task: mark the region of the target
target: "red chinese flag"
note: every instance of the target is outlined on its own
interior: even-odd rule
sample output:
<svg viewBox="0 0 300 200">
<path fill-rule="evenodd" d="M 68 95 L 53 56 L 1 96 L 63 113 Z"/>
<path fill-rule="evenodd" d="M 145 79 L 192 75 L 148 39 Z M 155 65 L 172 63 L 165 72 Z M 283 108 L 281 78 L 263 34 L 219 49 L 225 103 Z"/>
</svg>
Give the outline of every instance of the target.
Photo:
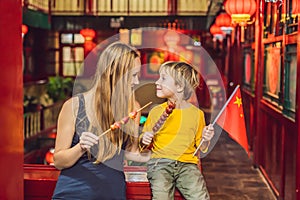
<svg viewBox="0 0 300 200">
<path fill-rule="evenodd" d="M 229 136 L 242 146 L 246 151 L 249 156 L 248 144 L 246 130 L 244 116 L 243 108 L 242 103 L 242 99 L 241 95 L 240 88 L 237 88 L 233 94 L 232 94 L 226 107 L 219 117 L 216 122 L 219 126 L 229 134 Z"/>
</svg>

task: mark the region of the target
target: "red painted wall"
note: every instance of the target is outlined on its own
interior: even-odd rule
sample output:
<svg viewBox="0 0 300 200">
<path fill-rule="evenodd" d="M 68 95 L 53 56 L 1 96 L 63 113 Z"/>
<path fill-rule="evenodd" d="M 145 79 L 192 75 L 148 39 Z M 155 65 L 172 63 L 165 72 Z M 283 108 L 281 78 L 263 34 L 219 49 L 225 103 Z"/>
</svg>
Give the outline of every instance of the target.
<svg viewBox="0 0 300 200">
<path fill-rule="evenodd" d="M 22 41 L 21 34 L 22 12 L 21 0 L 0 0 L 0 46 L 1 52 L 0 56 L 1 60 L 0 65 L 0 125 L 1 129 L 0 136 L 0 178 L 0 199 L 23 199 L 23 128 L 23 91 L 22 68 Z"/>
</svg>

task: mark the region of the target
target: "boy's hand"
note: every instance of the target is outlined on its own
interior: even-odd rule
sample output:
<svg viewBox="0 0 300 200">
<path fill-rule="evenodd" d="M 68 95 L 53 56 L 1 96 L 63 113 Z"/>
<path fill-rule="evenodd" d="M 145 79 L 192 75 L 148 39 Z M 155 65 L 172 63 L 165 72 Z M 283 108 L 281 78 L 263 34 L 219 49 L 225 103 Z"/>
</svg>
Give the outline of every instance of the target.
<svg viewBox="0 0 300 200">
<path fill-rule="evenodd" d="M 203 140 L 208 141 L 210 141 L 214 135 L 214 128 L 212 124 L 208 124 L 210 125 L 204 127 L 202 134 L 202 136 Z"/>
<path fill-rule="evenodd" d="M 154 133 L 152 132 L 145 132 L 143 135 L 142 139 L 142 143 L 146 145 L 150 145 L 154 136 Z"/>
</svg>

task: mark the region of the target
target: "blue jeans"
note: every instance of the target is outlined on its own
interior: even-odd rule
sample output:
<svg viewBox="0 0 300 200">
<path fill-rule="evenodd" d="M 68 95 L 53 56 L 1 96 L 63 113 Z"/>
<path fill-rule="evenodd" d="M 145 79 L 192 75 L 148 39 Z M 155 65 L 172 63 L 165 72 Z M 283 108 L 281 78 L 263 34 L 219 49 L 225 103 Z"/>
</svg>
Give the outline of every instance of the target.
<svg viewBox="0 0 300 200">
<path fill-rule="evenodd" d="M 201 173 L 196 164 L 188 163 L 181 162 L 173 160 L 161 158 L 162 159 L 152 159 L 148 162 L 147 177 L 150 183 L 152 192 L 152 199 L 157 200 L 174 200 L 175 186 L 185 198 L 185 199 L 190 200 L 210 200 L 209 194 L 207 190 L 205 181 Z"/>
</svg>

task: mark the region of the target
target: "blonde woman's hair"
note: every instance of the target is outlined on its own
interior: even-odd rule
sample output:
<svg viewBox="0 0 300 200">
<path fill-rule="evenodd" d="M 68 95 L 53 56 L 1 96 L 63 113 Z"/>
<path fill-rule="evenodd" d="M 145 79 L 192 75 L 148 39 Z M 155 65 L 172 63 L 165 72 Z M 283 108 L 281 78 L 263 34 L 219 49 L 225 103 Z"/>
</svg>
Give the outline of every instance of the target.
<svg viewBox="0 0 300 200">
<path fill-rule="evenodd" d="M 199 80 L 198 73 L 193 66 L 187 63 L 183 62 L 171 61 L 169 61 L 162 64 L 159 70 L 159 72 L 163 71 L 170 75 L 175 81 L 175 84 L 178 85 L 182 86 L 184 88 L 183 92 L 184 92 L 183 98 L 184 100 L 188 100 L 191 96 L 194 91 L 199 84 Z"/>
<path fill-rule="evenodd" d="M 110 125 L 117 121 L 120 121 L 123 117 L 128 116 L 128 113 L 133 110 L 135 101 L 134 94 L 132 90 L 132 76 L 130 72 L 133 68 L 135 58 L 139 57 L 137 50 L 132 47 L 120 42 L 115 42 L 107 47 L 101 54 L 97 64 L 97 68 L 95 74 L 93 88 L 95 92 L 94 103 L 94 107 L 95 111 L 98 135 L 110 128 Z M 98 161 L 102 162 L 111 158 L 118 152 L 119 154 L 125 142 L 130 149 L 133 142 L 133 136 L 136 130 L 133 120 L 129 120 L 128 124 L 121 129 L 117 129 L 106 134 L 102 137 L 99 138 L 99 145 L 97 157 Z"/>
</svg>

